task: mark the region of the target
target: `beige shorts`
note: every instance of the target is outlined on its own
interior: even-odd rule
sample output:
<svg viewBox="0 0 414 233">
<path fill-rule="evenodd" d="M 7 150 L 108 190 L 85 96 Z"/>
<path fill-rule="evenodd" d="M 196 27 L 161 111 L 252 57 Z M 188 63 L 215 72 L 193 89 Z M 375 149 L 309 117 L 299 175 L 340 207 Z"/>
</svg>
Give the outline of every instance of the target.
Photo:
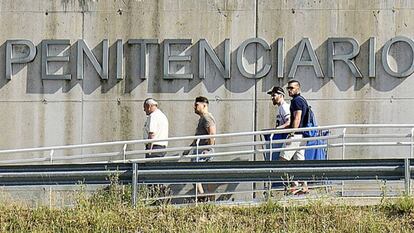
<svg viewBox="0 0 414 233">
<path fill-rule="evenodd" d="M 280 157 L 286 160 L 305 160 L 305 149 L 300 149 L 302 150 L 295 150 L 283 151 L 280 153 Z M 295 141 L 288 144 L 284 143 L 283 148 L 294 148 L 306 146 L 306 141 Z M 289 139 L 299 139 L 303 138 L 303 135 L 299 134 L 295 134 L 294 136 Z"/>
</svg>

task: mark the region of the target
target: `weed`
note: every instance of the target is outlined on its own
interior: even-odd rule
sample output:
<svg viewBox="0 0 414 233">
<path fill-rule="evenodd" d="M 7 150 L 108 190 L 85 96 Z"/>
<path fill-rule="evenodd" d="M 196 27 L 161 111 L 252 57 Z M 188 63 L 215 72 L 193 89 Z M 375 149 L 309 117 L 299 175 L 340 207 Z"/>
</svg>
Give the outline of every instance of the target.
<svg viewBox="0 0 414 233">
<path fill-rule="evenodd" d="M 78 196 L 77 205 L 73 208 L 65 208 L 55 209 L 48 207 L 36 207 L 32 208 L 21 205 L 4 203 L 0 204 L 0 232 L 411 232 L 413 227 L 414 199 L 406 196 L 402 197 L 395 202 L 385 201 L 380 206 L 363 207 L 332 204 L 329 200 L 323 199 L 308 202 L 308 204 L 299 206 L 291 203 L 282 207 L 278 202 L 269 201 L 261 205 L 245 206 L 232 206 L 206 205 L 180 207 L 169 205 L 148 206 L 148 203 L 142 202 L 134 209 L 131 204 L 131 186 L 120 185 L 115 176 L 110 185 L 90 195 L 80 192 Z"/>
<path fill-rule="evenodd" d="M 388 201 L 384 203 L 381 207 L 391 215 L 405 215 L 414 214 L 414 198 L 410 196 L 405 195 L 401 197 L 400 197 L 394 202 Z"/>
</svg>

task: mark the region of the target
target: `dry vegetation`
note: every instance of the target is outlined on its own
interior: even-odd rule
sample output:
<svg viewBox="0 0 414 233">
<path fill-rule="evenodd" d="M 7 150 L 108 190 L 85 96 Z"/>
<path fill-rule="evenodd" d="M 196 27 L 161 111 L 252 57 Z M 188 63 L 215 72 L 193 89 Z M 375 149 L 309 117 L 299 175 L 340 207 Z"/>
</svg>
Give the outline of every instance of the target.
<svg viewBox="0 0 414 233">
<path fill-rule="evenodd" d="M 274 202 L 270 202 L 256 206 L 222 206 L 206 205 L 179 207 L 170 205 L 150 206 L 146 203 L 140 203 L 135 209 L 130 206 L 130 189 L 123 189 L 117 185 L 113 185 L 109 188 L 101 191 L 91 196 L 87 196 L 82 192 L 78 194 L 76 206 L 71 208 L 26 207 L 16 204 L 8 204 L 4 203 L 0 205 L 0 232 L 7 232 L 353 232 L 414 232 L 414 199 L 410 197 L 401 197 L 398 201 L 392 202 L 385 200 L 381 205 L 361 207 L 331 204 L 326 200 L 315 201 L 306 205 L 285 207 Z"/>
</svg>

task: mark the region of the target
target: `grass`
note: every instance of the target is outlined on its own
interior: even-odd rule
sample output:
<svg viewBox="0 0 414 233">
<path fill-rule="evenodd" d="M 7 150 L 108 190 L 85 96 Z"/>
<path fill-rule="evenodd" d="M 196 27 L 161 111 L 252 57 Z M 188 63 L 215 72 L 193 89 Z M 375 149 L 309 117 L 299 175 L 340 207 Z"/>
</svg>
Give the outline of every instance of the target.
<svg viewBox="0 0 414 233">
<path fill-rule="evenodd" d="M 393 202 L 385 199 L 382 204 L 375 206 L 364 206 L 360 207 L 332 204 L 327 200 L 320 200 L 311 202 L 305 205 L 298 205 L 282 206 L 274 202 L 269 202 L 255 206 L 223 206 L 205 205 L 181 207 L 176 207 L 171 205 L 151 206 L 146 203 L 140 203 L 136 208 L 132 208 L 130 201 L 131 193 L 130 188 L 127 188 L 114 184 L 90 196 L 83 192 L 78 192 L 76 207 L 69 208 L 29 207 L 14 203 L 0 203 L 0 232 L 414 232 L 414 201 L 412 197 L 404 196 Z"/>
</svg>

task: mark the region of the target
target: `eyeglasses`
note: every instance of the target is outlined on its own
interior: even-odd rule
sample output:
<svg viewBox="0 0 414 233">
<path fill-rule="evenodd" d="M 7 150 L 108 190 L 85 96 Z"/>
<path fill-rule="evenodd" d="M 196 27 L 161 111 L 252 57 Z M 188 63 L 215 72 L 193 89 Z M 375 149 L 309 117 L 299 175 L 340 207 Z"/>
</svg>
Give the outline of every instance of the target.
<svg viewBox="0 0 414 233">
<path fill-rule="evenodd" d="M 291 90 L 289 89 L 294 89 L 294 87 L 293 86 L 289 86 L 285 89 Z"/>
</svg>

